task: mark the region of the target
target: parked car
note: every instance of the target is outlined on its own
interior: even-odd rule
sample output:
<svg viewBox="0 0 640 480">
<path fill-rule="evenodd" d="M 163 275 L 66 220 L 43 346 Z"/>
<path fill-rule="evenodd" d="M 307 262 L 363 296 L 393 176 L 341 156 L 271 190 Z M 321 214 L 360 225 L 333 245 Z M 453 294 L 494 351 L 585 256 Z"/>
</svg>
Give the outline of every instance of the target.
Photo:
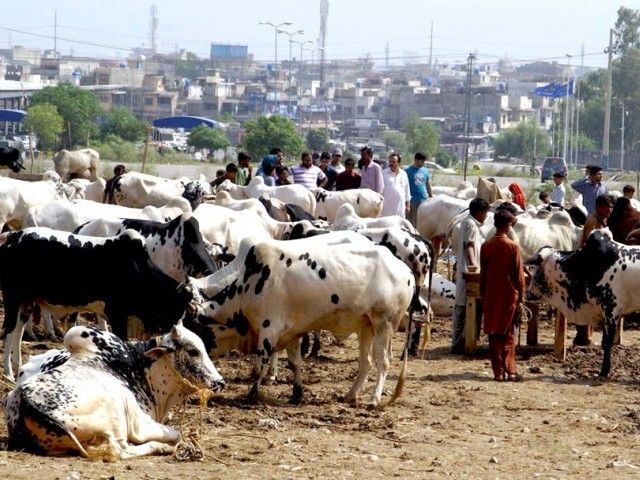
<svg viewBox="0 0 640 480">
<path fill-rule="evenodd" d="M 559 157 L 547 157 L 544 161 L 542 166 L 541 173 L 541 183 L 551 179 L 554 173 L 561 172 L 566 178 L 568 171 L 567 164 L 563 158 Z"/>
<path fill-rule="evenodd" d="M 455 174 L 457 173 L 455 169 L 451 168 L 446 168 L 441 166 L 434 162 L 426 161 L 424 165 L 426 167 L 432 172 L 434 173 Z"/>
</svg>

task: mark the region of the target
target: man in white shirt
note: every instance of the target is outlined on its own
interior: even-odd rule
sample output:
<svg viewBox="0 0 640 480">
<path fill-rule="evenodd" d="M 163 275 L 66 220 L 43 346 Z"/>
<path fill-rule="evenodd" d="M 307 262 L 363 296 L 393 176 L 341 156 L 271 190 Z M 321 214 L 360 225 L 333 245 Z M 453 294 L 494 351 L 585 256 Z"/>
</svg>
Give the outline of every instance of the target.
<svg viewBox="0 0 640 480">
<path fill-rule="evenodd" d="M 550 195 L 550 203 L 556 203 L 564 207 L 565 198 L 566 194 L 566 190 L 564 184 L 565 178 L 563 172 L 557 172 L 553 174 L 553 181 L 555 185 L 553 190 Z"/>
<path fill-rule="evenodd" d="M 311 190 L 315 190 L 318 187 L 323 187 L 327 181 L 327 177 L 320 168 L 314 165 L 311 155 L 307 152 L 303 152 L 301 159 L 301 164 L 291 168 L 291 170 L 295 184 L 300 184 Z"/>
<path fill-rule="evenodd" d="M 384 204 L 381 216 L 399 215 L 404 219 L 409 208 L 410 193 L 408 176 L 404 170 L 400 168 L 401 157 L 398 154 L 394 153 L 389 156 L 389 166 L 382 171 L 384 187 L 383 193 L 384 199 Z"/>
</svg>

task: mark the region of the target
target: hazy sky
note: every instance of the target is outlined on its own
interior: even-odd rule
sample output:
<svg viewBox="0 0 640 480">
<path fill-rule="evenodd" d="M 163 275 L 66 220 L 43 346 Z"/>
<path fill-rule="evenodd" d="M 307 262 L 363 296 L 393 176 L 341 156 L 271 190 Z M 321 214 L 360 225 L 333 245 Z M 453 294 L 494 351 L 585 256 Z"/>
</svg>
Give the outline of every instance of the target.
<svg viewBox="0 0 640 480">
<path fill-rule="evenodd" d="M 409 55 L 413 60 L 426 61 L 429 49 L 429 24 L 434 21 L 433 56 L 441 62 L 463 61 L 468 53 L 476 50 L 479 62 L 494 62 L 506 55 L 516 61 L 565 59 L 565 54 L 576 55 L 571 63 L 579 65 L 581 46 L 584 42 L 585 65 L 606 66 L 606 55 L 602 52 L 608 41 L 608 29 L 614 25 L 619 2 L 603 0 L 413 0 L 329 0 L 327 58 L 357 58 L 369 53 L 378 64 L 383 65 L 387 42 L 392 63 L 403 62 L 402 57 Z M 259 25 L 259 21 L 294 22 L 290 30 L 304 29 L 305 34 L 298 39 L 316 41 L 319 29 L 319 0 L 158 0 L 154 1 L 124 0 L 25 0 L 15 1 L 3 0 L 0 24 L 0 48 L 10 44 L 52 49 L 54 40 L 3 29 L 8 28 L 53 37 L 54 9 L 58 12 L 58 50 L 67 55 L 72 48 L 75 55 L 95 55 L 124 58 L 129 47 L 149 44 L 149 6 L 157 4 L 159 20 L 158 49 L 165 52 L 183 48 L 208 57 L 211 42 L 247 44 L 257 60 L 272 60 L 274 51 L 274 31 L 272 27 Z M 280 35 L 278 50 L 279 59 L 288 56 L 288 38 Z M 106 48 L 67 42 L 63 38 L 121 48 Z M 300 46 L 293 44 L 294 57 L 298 58 Z"/>
</svg>

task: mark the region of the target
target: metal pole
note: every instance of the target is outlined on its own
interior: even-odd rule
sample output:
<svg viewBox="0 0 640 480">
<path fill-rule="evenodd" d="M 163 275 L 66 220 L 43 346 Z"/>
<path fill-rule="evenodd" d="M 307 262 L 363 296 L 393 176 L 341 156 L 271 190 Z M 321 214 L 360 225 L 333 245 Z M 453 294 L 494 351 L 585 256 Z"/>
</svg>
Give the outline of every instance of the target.
<svg viewBox="0 0 640 480">
<path fill-rule="evenodd" d="M 289 37 L 289 54 L 288 77 L 288 101 L 287 112 L 290 119 L 291 117 L 291 83 L 292 77 L 291 73 L 292 53 L 292 34 Z"/>
<path fill-rule="evenodd" d="M 475 58 L 475 54 L 469 54 L 467 69 L 468 67 L 467 76 L 467 87 L 465 103 L 466 116 L 465 121 L 465 147 L 464 170 L 463 179 L 465 182 L 467 178 L 468 164 L 469 142 L 470 120 L 471 94 L 471 85 L 472 71 L 473 61 Z"/>
<path fill-rule="evenodd" d="M 620 163 L 620 167 L 621 173 L 624 169 L 624 144 L 625 122 L 625 118 L 626 114 L 625 109 L 625 102 L 623 98 L 622 103 L 622 109 L 621 132 L 621 148 Z"/>
<path fill-rule="evenodd" d="M 580 110 L 580 79 L 579 77 L 574 81 L 577 83 L 576 88 L 576 108 L 575 141 L 576 143 L 574 155 L 574 164 L 577 170 L 578 155 L 579 145 L 579 132 Z"/>
<path fill-rule="evenodd" d="M 567 76 L 567 80 L 565 96 L 565 112 L 564 125 L 563 148 L 563 158 L 566 162 L 567 157 L 568 127 L 568 111 L 569 93 L 570 71 Z M 566 54 L 569 60 L 569 68 L 570 70 L 570 65 L 571 55 Z"/>
<path fill-rule="evenodd" d="M 275 27 L 275 37 L 274 60 L 274 109 L 277 110 L 277 82 L 278 78 L 277 57 L 277 51 L 278 29 L 279 28 Z"/>
<path fill-rule="evenodd" d="M 610 28 L 609 37 L 609 46 L 607 51 L 608 56 L 607 79 L 605 101 L 605 110 L 604 127 L 602 147 L 602 158 L 603 168 L 606 172 L 609 166 L 609 138 L 610 126 L 612 83 L 612 66 L 613 40 L 614 30 Z"/>
</svg>

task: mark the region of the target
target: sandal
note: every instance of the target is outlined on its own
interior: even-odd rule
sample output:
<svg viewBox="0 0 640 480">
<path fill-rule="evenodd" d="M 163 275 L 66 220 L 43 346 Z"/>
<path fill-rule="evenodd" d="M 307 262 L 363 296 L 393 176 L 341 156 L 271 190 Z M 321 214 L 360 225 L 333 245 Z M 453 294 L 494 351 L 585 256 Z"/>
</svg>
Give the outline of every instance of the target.
<svg viewBox="0 0 640 480">
<path fill-rule="evenodd" d="M 519 382 L 523 381 L 523 376 L 517 373 L 516 373 L 514 374 L 509 374 L 507 377 L 507 381 L 515 382 Z"/>
</svg>

